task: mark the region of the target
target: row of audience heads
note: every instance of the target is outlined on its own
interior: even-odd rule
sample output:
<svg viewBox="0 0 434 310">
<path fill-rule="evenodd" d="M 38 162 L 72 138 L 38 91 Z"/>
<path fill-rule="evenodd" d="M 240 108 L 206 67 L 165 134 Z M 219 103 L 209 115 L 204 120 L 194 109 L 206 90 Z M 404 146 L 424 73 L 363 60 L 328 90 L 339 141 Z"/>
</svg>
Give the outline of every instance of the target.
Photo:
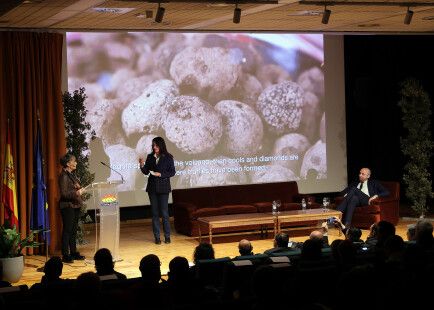
<svg viewBox="0 0 434 310">
<path fill-rule="evenodd" d="M 408 241 L 417 242 L 421 244 L 432 242 L 433 236 L 433 225 L 429 220 L 421 219 L 416 224 L 408 226 L 407 237 Z M 392 223 L 385 221 L 381 221 L 371 226 L 368 238 L 375 238 L 378 244 L 383 244 L 387 238 L 389 243 L 394 243 L 398 244 L 402 238 L 395 235 L 395 227 Z M 140 262 L 139 268 L 143 279 L 149 279 L 149 281 L 159 281 L 161 277 L 161 263 L 157 255 L 150 254 L 143 257 Z M 104 248 L 98 250 L 94 256 L 96 274 L 100 276 L 114 273 L 114 264 L 112 256 L 108 249 Z M 175 278 L 187 275 L 189 271 L 189 261 L 184 257 L 177 256 L 170 261 L 169 266 L 169 277 Z M 44 272 L 47 280 L 57 279 L 62 275 L 63 264 L 60 257 L 54 256 L 47 261 L 44 267 Z M 211 244 L 205 243 L 200 243 L 195 249 L 193 256 L 194 264 L 199 260 L 215 258 L 215 253 Z M 303 243 L 302 251 L 306 251 L 323 246 L 324 238 L 323 233 L 319 230 L 315 230 L 310 235 L 309 239 Z M 253 247 L 250 241 L 244 239 L 239 242 L 238 248 L 241 256 L 253 255 Z M 288 234 L 284 233 L 280 233 L 275 236 L 274 243 L 274 247 L 288 248 L 289 238 Z M 359 228 L 349 228 L 346 233 L 346 240 L 353 242 L 359 242 L 362 234 Z M 336 244 L 343 242 L 343 240 L 334 240 Z"/>
</svg>

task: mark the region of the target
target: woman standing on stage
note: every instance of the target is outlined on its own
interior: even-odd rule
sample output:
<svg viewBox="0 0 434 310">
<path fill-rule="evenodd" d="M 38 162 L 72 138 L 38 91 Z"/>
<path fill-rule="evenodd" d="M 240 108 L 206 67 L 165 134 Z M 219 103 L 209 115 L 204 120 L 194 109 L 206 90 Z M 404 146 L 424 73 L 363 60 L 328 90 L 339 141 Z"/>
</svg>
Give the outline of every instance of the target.
<svg viewBox="0 0 434 310">
<path fill-rule="evenodd" d="M 62 248 L 63 262 L 67 263 L 71 263 L 75 260 L 84 260 L 84 256 L 80 255 L 76 248 L 76 240 L 80 210 L 83 204 L 81 196 L 84 192 L 84 190 L 81 186 L 79 180 L 73 172 L 76 168 L 77 164 L 75 156 L 71 154 L 67 153 L 59 160 L 63 168 L 59 176 L 58 180 L 60 192 L 60 198 L 59 205 L 63 224 L 62 233 Z"/>
<path fill-rule="evenodd" d="M 175 176 L 175 169 L 173 157 L 170 153 L 168 153 L 164 139 L 160 137 L 157 137 L 152 140 L 152 152 L 147 157 L 144 163 L 143 158 L 139 158 L 140 169 L 145 175 L 149 175 L 148 181 L 146 189 L 148 193 L 151 205 L 152 215 L 152 222 L 153 232 L 156 244 L 161 244 L 160 235 L 160 227 L 159 218 L 162 217 L 165 243 L 170 243 L 170 228 L 168 206 L 168 198 L 171 191 L 170 177 Z"/>
</svg>

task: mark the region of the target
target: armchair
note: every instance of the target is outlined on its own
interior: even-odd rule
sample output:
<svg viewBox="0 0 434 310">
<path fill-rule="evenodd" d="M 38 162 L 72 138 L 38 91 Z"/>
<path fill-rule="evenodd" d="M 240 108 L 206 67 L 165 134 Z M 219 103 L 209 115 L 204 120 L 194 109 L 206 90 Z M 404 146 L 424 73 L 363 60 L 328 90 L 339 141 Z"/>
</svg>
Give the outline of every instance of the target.
<svg viewBox="0 0 434 310">
<path fill-rule="evenodd" d="M 381 181 L 381 184 L 390 192 L 389 196 L 376 199 L 372 201 L 371 205 L 361 206 L 356 208 L 353 216 L 352 223 L 355 227 L 368 229 L 372 224 L 384 220 L 397 225 L 399 218 L 400 182 L 386 181 Z M 344 198 L 343 196 L 335 197 L 335 203 L 337 207 L 342 202 Z"/>
</svg>

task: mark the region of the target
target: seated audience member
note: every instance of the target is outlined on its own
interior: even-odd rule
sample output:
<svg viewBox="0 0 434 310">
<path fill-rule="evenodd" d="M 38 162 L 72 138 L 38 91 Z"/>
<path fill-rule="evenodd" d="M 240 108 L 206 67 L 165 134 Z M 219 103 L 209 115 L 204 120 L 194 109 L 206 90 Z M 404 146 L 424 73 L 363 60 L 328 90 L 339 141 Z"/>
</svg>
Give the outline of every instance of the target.
<svg viewBox="0 0 434 310">
<path fill-rule="evenodd" d="M 354 227 L 350 227 L 346 232 L 346 239 L 349 240 L 354 243 L 363 243 L 363 240 L 361 240 L 362 232 L 359 228 Z"/>
<path fill-rule="evenodd" d="M 213 246 L 211 244 L 207 243 L 201 243 L 197 246 L 196 247 L 193 256 L 193 260 L 195 264 L 196 264 L 198 260 L 211 259 L 215 259 Z"/>
<path fill-rule="evenodd" d="M 279 233 L 275 236 L 274 243 L 274 248 L 266 250 L 264 253 L 264 254 L 271 255 L 269 254 L 283 252 L 291 250 L 290 246 L 289 248 L 288 246 L 289 238 L 288 234 L 284 233 Z"/>
<path fill-rule="evenodd" d="M 406 232 L 407 241 L 414 242 L 416 241 L 416 225 L 414 224 L 410 224 L 409 226 L 408 224 L 407 234 Z"/>
<path fill-rule="evenodd" d="M 96 273 L 92 272 L 85 272 L 78 276 L 75 283 L 76 289 L 76 296 L 80 297 L 76 299 L 72 303 L 71 309 L 96 309 L 97 305 L 101 302 L 101 283 L 99 277 Z"/>
<path fill-rule="evenodd" d="M 50 285 L 60 283 L 64 280 L 59 277 L 62 275 L 63 265 L 62 260 L 61 258 L 57 256 L 53 256 L 45 263 L 43 271 L 44 271 L 44 277 L 43 275 L 40 283 L 36 283 L 30 288 L 33 289 L 38 289 L 45 288 Z"/>
<path fill-rule="evenodd" d="M 332 256 L 340 272 L 345 272 L 353 268 L 356 264 L 356 252 L 357 252 L 356 248 L 352 242 L 348 240 L 336 239 L 331 244 Z"/>
<path fill-rule="evenodd" d="M 399 263 L 399 264 L 403 262 L 403 257 L 405 248 L 405 244 L 403 238 L 397 235 L 392 235 L 394 236 L 391 236 L 385 241 L 384 246 L 384 257 L 386 262 L 389 263 Z"/>
<path fill-rule="evenodd" d="M 310 233 L 309 239 L 313 240 L 317 240 L 321 242 L 323 248 L 328 247 L 329 247 L 328 241 L 328 237 L 323 235 L 323 233 L 322 232 L 318 230 L 315 230 Z"/>
<path fill-rule="evenodd" d="M 377 243 L 376 245 L 377 249 L 383 247 L 385 243 L 388 238 L 395 235 L 396 230 L 395 226 L 391 223 L 387 221 L 382 220 L 377 223 L 377 228 L 378 226 L 377 233 Z"/>
<path fill-rule="evenodd" d="M 434 257 L 434 247 L 433 226 L 430 221 L 425 219 L 421 219 L 416 223 L 415 228 L 415 243 L 408 243 L 405 254 L 406 267 L 416 273 L 424 273 L 427 267 L 433 265 Z"/>
<path fill-rule="evenodd" d="M 170 261 L 169 266 L 168 278 L 167 283 L 167 287 L 169 291 L 169 295 L 174 305 L 184 304 L 188 303 L 192 303 L 195 299 L 197 291 L 193 278 L 189 270 L 189 265 L 188 260 L 184 257 L 177 256 Z"/>
<path fill-rule="evenodd" d="M 238 258 L 244 256 L 249 256 L 254 255 L 253 251 L 253 247 L 250 241 L 245 239 L 242 239 L 239 243 L 238 247 L 240 255 L 241 256 L 237 256 Z"/>
<path fill-rule="evenodd" d="M 322 255 L 322 254 L 321 250 L 323 246 L 323 242 L 322 239 L 318 239 L 317 238 L 313 239 L 309 239 L 304 242 L 301 251 L 301 259 L 305 261 L 308 260 L 316 260 L 321 259 Z"/>
<path fill-rule="evenodd" d="M 378 241 L 378 227 L 377 223 L 373 223 L 370 227 L 370 231 L 365 243 L 369 249 L 375 247 Z"/>
<path fill-rule="evenodd" d="M 416 244 L 424 249 L 429 249 L 433 251 L 434 247 L 433 226 L 430 220 L 422 219 L 416 223 L 415 234 Z"/>
<path fill-rule="evenodd" d="M 338 228 L 345 234 L 345 233 L 347 229 L 347 228 L 338 217 L 333 217 L 333 225 Z"/>
<path fill-rule="evenodd" d="M 145 256 L 141 259 L 139 268 L 141 273 L 142 281 L 144 283 L 148 286 L 152 287 L 156 287 L 159 285 L 161 278 L 161 268 L 160 270 L 161 263 L 158 257 L 159 256 L 153 255 L 155 254 L 150 254 Z"/>
<path fill-rule="evenodd" d="M 148 254 L 141 259 L 139 268 L 141 273 L 141 282 L 136 284 L 131 287 L 131 291 L 133 295 L 134 303 L 137 308 L 142 308 L 145 301 L 148 309 L 165 309 L 168 304 L 167 297 L 164 290 L 166 283 L 161 277 L 161 268 L 160 270 L 161 263 L 157 255 L 152 254 Z"/>
<path fill-rule="evenodd" d="M 282 296 L 282 286 L 277 279 L 276 272 L 270 265 L 262 265 L 257 268 L 253 273 L 251 281 L 251 284 L 254 295 L 256 297 L 252 309 L 257 310 L 277 308 L 282 303 L 287 301 L 283 298 L 276 298 L 276 296 Z"/>
<path fill-rule="evenodd" d="M 114 264 L 112 256 L 110 251 L 106 248 L 101 248 L 95 253 L 94 258 L 96 273 L 101 277 L 106 276 L 113 275 L 118 279 L 124 279 L 128 278 L 125 275 L 114 270 Z"/>
<path fill-rule="evenodd" d="M 3 278 L 3 264 L 1 260 L 0 263 L 0 288 L 13 286 L 8 281 L 4 281 Z"/>
</svg>

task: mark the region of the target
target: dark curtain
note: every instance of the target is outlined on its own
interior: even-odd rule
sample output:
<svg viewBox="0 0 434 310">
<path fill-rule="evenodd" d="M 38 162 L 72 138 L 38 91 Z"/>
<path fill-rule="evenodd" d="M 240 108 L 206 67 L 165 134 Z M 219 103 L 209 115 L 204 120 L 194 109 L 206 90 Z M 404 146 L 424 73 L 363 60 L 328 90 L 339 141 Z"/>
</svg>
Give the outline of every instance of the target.
<svg viewBox="0 0 434 310">
<path fill-rule="evenodd" d="M 12 140 L 13 154 L 16 173 L 17 196 L 19 217 L 19 228 L 23 235 L 29 230 L 33 173 L 33 150 L 36 136 L 37 114 L 39 112 L 41 122 L 42 140 L 44 160 L 44 172 L 47 188 L 51 234 L 50 252 L 58 248 L 61 227 L 60 214 L 57 207 L 58 195 L 57 177 L 59 170 L 58 158 L 66 151 L 61 84 L 62 53 L 63 35 L 53 33 L 19 32 L 0 32 L 0 144 L 2 150 L 0 158 L 0 168 L 3 176 L 4 162 L 4 153 L 7 119 L 9 119 Z M 2 218 L 4 213 L 3 206 L 1 206 Z"/>
</svg>

